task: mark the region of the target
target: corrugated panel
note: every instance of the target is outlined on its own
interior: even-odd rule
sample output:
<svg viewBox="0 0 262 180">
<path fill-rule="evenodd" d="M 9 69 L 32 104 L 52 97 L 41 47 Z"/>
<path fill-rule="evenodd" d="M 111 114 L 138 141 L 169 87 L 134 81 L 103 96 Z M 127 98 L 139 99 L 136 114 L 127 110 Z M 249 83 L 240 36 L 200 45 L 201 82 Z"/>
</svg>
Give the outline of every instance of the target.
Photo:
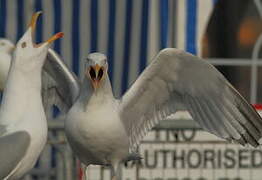
<svg viewBox="0 0 262 180">
<path fill-rule="evenodd" d="M 88 53 L 98 51 L 105 53 L 108 56 L 110 68 L 109 73 L 111 78 L 114 90 L 117 96 L 123 93 L 145 67 L 148 61 L 154 57 L 160 49 L 167 47 L 176 47 L 187 50 L 192 53 L 199 54 L 201 45 L 201 37 L 204 31 L 210 13 L 214 4 L 214 0 L 165 0 L 161 1 L 139 0 L 111 0 L 107 1 L 99 0 L 58 0 L 54 1 L 32 0 L 1 0 L 0 6 L 1 10 L 0 26 L 1 25 L 0 35 L 8 38 L 15 42 L 23 33 L 33 12 L 39 10 L 43 10 L 43 15 L 37 27 L 36 40 L 41 41 L 47 38 L 57 31 L 62 31 L 66 34 L 64 38 L 55 42 L 54 47 L 62 56 L 75 73 L 82 77 L 84 70 L 83 64 Z"/>
</svg>

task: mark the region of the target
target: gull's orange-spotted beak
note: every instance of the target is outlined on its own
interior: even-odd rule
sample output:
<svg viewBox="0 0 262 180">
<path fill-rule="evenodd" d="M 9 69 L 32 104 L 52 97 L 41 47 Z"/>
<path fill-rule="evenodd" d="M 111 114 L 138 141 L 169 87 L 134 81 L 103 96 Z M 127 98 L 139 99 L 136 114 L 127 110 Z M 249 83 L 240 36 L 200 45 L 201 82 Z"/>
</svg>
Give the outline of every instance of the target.
<svg viewBox="0 0 262 180">
<path fill-rule="evenodd" d="M 93 86 L 95 90 L 98 88 L 99 88 L 100 83 L 104 76 L 104 68 L 100 66 L 97 64 L 94 66 L 90 66 L 89 70 L 88 71 L 89 76 L 91 80 Z"/>
<path fill-rule="evenodd" d="M 31 30 L 32 28 L 32 39 L 36 28 L 36 25 L 38 18 L 42 13 L 43 12 L 39 11 L 35 13 L 34 13 L 31 20 L 30 25 Z M 56 40 L 57 39 L 62 38 L 64 34 L 65 33 L 60 32 L 58 33 L 57 33 L 50 38 L 45 42 L 44 43 L 48 43 L 49 44 Z M 38 47 L 42 45 L 43 43 L 39 43 L 41 44 L 34 44 L 35 47 Z"/>
</svg>

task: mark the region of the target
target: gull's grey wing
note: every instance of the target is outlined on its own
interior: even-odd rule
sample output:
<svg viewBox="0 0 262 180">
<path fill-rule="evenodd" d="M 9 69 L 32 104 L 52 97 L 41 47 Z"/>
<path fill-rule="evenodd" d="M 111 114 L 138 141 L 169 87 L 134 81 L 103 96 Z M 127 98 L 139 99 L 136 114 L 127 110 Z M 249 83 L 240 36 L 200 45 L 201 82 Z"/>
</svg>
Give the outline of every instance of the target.
<svg viewBox="0 0 262 180">
<path fill-rule="evenodd" d="M 75 101 L 79 94 L 80 88 L 79 82 L 75 74 L 69 70 L 69 69 L 63 61 L 54 50 L 50 49 L 49 50 L 47 55 L 47 59 L 45 63 L 43 68 L 42 79 L 42 89 L 43 103 L 46 111 L 50 110 L 50 106 L 51 108 L 55 104 L 60 110 L 61 111 L 65 113 L 69 110 Z"/>
<path fill-rule="evenodd" d="M 0 137 L 0 179 L 3 179 L 11 173 L 13 169 L 17 166 L 24 156 L 29 146 L 30 142 L 30 137 L 28 133 L 24 131 L 20 131 L 4 136 Z"/>
<path fill-rule="evenodd" d="M 166 118 L 167 116 L 176 112 L 176 104 L 179 103 L 185 104 L 193 119 L 196 120 L 203 129 L 220 137 L 230 140 L 234 140 L 242 144 L 250 144 L 257 147 L 262 136 L 262 120 L 256 111 L 233 87 L 224 77 L 222 74 L 206 61 L 180 50 L 169 48 L 163 50 L 157 55 L 153 61 L 144 71 L 132 86 L 120 100 L 120 115 L 130 138 L 131 149 L 134 150 L 145 133 L 161 120 Z"/>
</svg>

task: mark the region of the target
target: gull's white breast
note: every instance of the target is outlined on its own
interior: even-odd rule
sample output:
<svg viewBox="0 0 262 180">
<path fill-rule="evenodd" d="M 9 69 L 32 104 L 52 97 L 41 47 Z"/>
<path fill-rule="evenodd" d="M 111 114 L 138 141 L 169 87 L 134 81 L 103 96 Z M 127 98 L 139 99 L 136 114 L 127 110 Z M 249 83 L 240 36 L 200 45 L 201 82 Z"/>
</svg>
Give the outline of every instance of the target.
<svg viewBox="0 0 262 180">
<path fill-rule="evenodd" d="M 9 78 L 11 79 L 11 83 L 7 84 L 7 88 L 0 111 L 0 116 L 1 124 L 6 127 L 6 134 L 21 131 L 25 131 L 29 134 L 30 138 L 30 142 L 29 146 L 25 155 L 20 162 L 14 173 L 10 178 L 14 178 L 19 177 L 32 168 L 40 154 L 42 150 L 45 145 L 47 137 L 47 126 L 46 119 L 43 107 L 41 98 L 40 89 L 36 89 L 35 87 L 32 87 L 32 81 L 30 81 L 30 78 L 26 78 L 21 75 L 12 73 Z M 35 77 L 33 73 L 32 77 Z"/>
<path fill-rule="evenodd" d="M 108 164 L 120 157 L 124 158 L 128 153 L 128 146 L 129 148 L 128 138 L 124 127 L 119 117 L 118 110 L 118 106 L 117 101 L 108 101 L 105 103 L 91 103 L 84 109 L 80 103 L 76 103 L 69 112 L 66 122 L 66 127 L 67 136 L 72 147 L 75 152 L 86 165 L 91 164 Z"/>
</svg>

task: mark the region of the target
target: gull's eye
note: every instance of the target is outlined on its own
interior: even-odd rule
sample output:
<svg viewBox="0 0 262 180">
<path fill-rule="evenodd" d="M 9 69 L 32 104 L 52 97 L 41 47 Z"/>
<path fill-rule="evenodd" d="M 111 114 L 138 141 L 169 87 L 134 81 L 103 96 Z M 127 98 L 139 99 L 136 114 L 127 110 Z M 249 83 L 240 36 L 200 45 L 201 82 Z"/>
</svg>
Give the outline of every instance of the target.
<svg viewBox="0 0 262 180">
<path fill-rule="evenodd" d="M 98 79 L 101 80 L 103 76 L 103 70 L 104 69 L 100 68 L 98 74 Z"/>
<path fill-rule="evenodd" d="M 23 42 L 21 45 L 22 48 L 25 48 L 26 46 L 26 42 Z"/>
<path fill-rule="evenodd" d="M 90 68 L 89 73 L 91 78 L 94 79 L 96 78 L 96 74 L 94 69 L 91 67 Z"/>
</svg>

